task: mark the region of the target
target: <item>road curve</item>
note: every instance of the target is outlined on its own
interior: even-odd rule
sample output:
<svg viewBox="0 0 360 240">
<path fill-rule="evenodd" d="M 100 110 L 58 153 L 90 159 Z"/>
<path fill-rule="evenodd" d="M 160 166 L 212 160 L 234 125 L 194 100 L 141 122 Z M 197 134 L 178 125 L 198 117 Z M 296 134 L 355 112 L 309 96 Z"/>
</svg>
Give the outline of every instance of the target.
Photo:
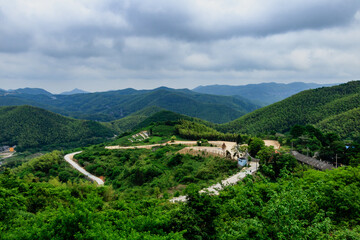
<svg viewBox="0 0 360 240">
<path fill-rule="evenodd" d="M 244 178 L 249 174 L 252 174 L 256 172 L 258 167 L 256 162 L 249 162 L 250 166 L 251 167 L 246 167 L 236 174 L 231 176 L 228 178 L 224 180 L 219 183 L 213 185 L 200 191 L 200 193 L 203 193 L 208 192 L 211 194 L 218 195 L 221 190 L 226 186 L 230 185 L 235 184 L 240 181 Z M 170 202 L 185 202 L 187 201 L 186 196 L 178 196 L 180 197 L 175 197 L 171 199 L 170 198 Z"/>
<path fill-rule="evenodd" d="M 74 155 L 81 153 L 83 151 L 78 151 L 80 152 L 76 152 L 68 154 L 64 156 L 65 161 L 66 161 L 73 167 L 78 171 L 82 173 L 84 175 L 91 180 L 96 182 L 99 185 L 104 185 L 104 181 L 101 179 L 93 175 L 88 172 L 74 161 L 73 159 Z"/>
</svg>

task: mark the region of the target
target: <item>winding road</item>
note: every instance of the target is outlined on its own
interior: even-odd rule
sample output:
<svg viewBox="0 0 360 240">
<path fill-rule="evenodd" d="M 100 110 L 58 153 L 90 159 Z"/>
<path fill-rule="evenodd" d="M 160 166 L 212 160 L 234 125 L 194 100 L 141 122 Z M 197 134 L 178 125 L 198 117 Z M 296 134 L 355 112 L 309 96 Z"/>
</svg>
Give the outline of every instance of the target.
<svg viewBox="0 0 360 240">
<path fill-rule="evenodd" d="M 64 156 L 65 161 L 66 161 L 73 167 L 84 175 L 91 180 L 95 182 L 99 185 L 104 185 L 104 181 L 101 179 L 95 176 L 88 172 L 77 163 L 73 160 L 74 155 L 81 153 L 83 151 L 78 151 L 80 152 L 76 152 L 68 154 Z"/>
<path fill-rule="evenodd" d="M 220 182 L 211 186 L 200 191 L 200 193 L 207 192 L 213 194 L 218 195 L 221 190 L 226 186 L 230 185 L 235 184 L 240 181 L 248 175 L 257 172 L 257 162 L 249 162 L 250 166 L 244 168 L 239 172 Z M 128 149 L 145 148 L 149 149 L 156 146 L 162 146 L 166 144 L 176 144 L 191 145 L 195 145 L 198 143 L 195 141 L 174 141 L 176 142 L 171 142 L 160 144 L 133 146 L 126 147 L 122 146 L 108 146 L 104 148 L 109 149 Z M 214 149 L 218 150 L 219 146 L 221 148 L 224 142 L 226 146 L 226 150 L 233 154 L 234 146 L 237 146 L 236 142 L 220 141 L 209 141 L 209 144 L 215 145 Z M 187 202 L 186 196 L 173 197 L 175 198 L 170 199 L 170 202 Z M 269 141 L 268 145 L 273 145 L 274 143 Z M 207 147 L 208 149 L 213 148 L 211 147 Z M 196 149 L 200 147 L 193 147 Z"/>
<path fill-rule="evenodd" d="M 221 190 L 226 186 L 234 184 L 240 181 L 248 175 L 256 172 L 258 167 L 256 162 L 250 162 L 248 167 L 243 168 L 240 172 L 216 184 L 202 190 L 199 192 L 208 192 L 212 194 L 218 195 L 220 190 Z M 88 172 L 73 160 L 74 155 L 81 153 L 82 151 L 66 154 L 63 158 L 77 170 L 83 174 L 91 180 L 95 182 L 99 185 L 104 185 L 104 181 Z M 124 147 L 125 146 L 106 146 L 105 149 L 128 149 L 145 148 L 149 149 L 156 146 L 160 146 L 168 144 L 175 144 L 194 145 L 198 142 L 195 141 L 174 141 L 176 142 L 171 142 L 160 144 L 145 145 Z M 224 143 L 226 144 L 226 150 L 232 153 L 233 147 L 236 146 L 236 142 L 217 141 L 209 141 L 209 143 L 219 147 Z M 186 196 L 180 196 L 171 199 L 170 202 L 186 202 Z M 273 145 L 273 142 L 269 142 L 268 145 Z M 280 148 L 277 145 L 276 148 Z"/>
<path fill-rule="evenodd" d="M 248 175 L 250 174 L 250 175 L 256 172 L 257 170 L 257 162 L 250 162 L 250 167 L 243 168 L 241 171 L 234 175 L 233 175 L 226 179 L 221 181 L 221 183 L 218 183 L 211 186 L 200 191 L 200 193 L 205 193 L 207 192 L 211 194 L 218 195 L 219 193 L 224 187 L 235 184 L 240 181 Z M 183 196 L 175 197 L 171 199 L 170 198 L 170 202 L 186 202 L 187 200 L 185 195 Z"/>
</svg>

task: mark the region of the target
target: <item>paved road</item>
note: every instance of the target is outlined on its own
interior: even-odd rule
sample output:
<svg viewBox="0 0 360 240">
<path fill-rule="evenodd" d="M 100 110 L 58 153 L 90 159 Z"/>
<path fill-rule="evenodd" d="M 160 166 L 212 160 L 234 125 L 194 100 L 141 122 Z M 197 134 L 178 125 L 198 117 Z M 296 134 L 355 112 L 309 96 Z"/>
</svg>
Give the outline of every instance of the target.
<svg viewBox="0 0 360 240">
<path fill-rule="evenodd" d="M 107 146 L 104 148 L 109 149 L 137 149 L 135 148 L 141 149 L 139 148 L 144 149 L 142 148 L 151 149 L 152 147 L 161 146 L 165 146 L 167 144 L 171 145 L 178 144 L 191 145 L 195 145 L 198 143 L 195 141 L 177 141 L 173 142 L 170 142 L 159 144 L 146 145 L 130 146 L 118 146 L 120 145 L 114 146 Z"/>
<path fill-rule="evenodd" d="M 243 168 L 240 172 L 216 184 L 202 190 L 199 192 L 202 193 L 208 192 L 211 194 L 218 195 L 219 193 L 223 188 L 223 187 L 235 184 L 240 181 L 244 178 L 249 174 L 252 174 L 256 172 L 258 167 L 256 162 L 250 162 L 250 167 Z M 170 198 L 170 202 L 186 202 L 186 196 L 178 196 L 180 197 L 175 197 L 171 199 Z"/>
<path fill-rule="evenodd" d="M 160 146 L 164 146 L 167 144 L 172 145 L 176 144 L 191 145 L 197 145 L 197 141 L 175 141 L 173 142 L 168 142 L 160 144 L 143 145 L 133 146 L 118 146 L 120 145 L 114 146 L 107 146 L 104 148 L 109 149 L 128 149 L 145 148 L 149 149 L 153 147 Z M 230 151 L 231 152 L 233 147 L 236 146 L 236 142 L 220 141 L 208 141 L 209 144 L 212 144 L 219 147 L 222 147 L 222 144 L 225 143 L 226 145 L 226 150 Z"/>
<path fill-rule="evenodd" d="M 16 152 L 11 152 L 7 153 L 3 153 L 0 155 L 0 159 L 3 159 L 1 160 L 6 159 L 12 157 L 15 153 Z"/>
<path fill-rule="evenodd" d="M 254 173 L 257 169 L 255 162 L 251 162 L 250 167 L 244 168 L 236 174 L 214 185 L 200 191 L 201 192 L 209 192 L 212 194 L 218 195 L 220 190 L 222 190 L 224 186 L 228 186 L 229 185 L 234 184 L 243 179 L 246 175 Z M 151 148 L 156 146 L 160 146 L 168 144 L 176 144 L 191 145 L 195 145 L 198 143 L 195 141 L 174 141 L 176 142 L 171 142 L 160 144 L 145 145 L 124 147 L 122 146 L 108 146 L 104 148 L 109 149 L 125 149 L 146 148 Z M 211 147 L 216 150 L 220 147 L 220 149 L 225 142 L 226 148 L 232 155 L 235 146 L 237 145 L 236 142 L 220 141 L 209 141 L 209 143 L 218 147 Z M 186 196 L 180 196 L 174 198 L 169 201 L 173 202 L 186 202 Z"/>
<path fill-rule="evenodd" d="M 78 151 L 80 152 L 76 152 L 65 155 L 64 158 L 70 165 L 87 177 L 91 180 L 96 182 L 99 185 L 104 185 L 104 181 L 97 177 L 93 175 L 88 172 L 74 161 L 73 159 L 74 155 L 81 153 L 83 151 Z"/>
</svg>

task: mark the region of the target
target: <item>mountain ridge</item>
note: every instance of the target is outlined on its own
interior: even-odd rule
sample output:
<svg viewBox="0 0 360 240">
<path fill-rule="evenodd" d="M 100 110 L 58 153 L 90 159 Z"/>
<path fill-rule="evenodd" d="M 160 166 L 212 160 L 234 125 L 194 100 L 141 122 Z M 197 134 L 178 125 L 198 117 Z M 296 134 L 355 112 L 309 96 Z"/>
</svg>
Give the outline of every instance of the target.
<svg viewBox="0 0 360 240">
<path fill-rule="evenodd" d="M 152 90 L 143 90 L 127 89 L 104 92 L 80 94 L 68 95 L 53 95 L 49 96 L 43 95 L 18 94 L 9 96 L 9 95 L 0 96 L 0 105 L 22 105 L 26 104 L 46 109 L 63 115 L 81 119 L 95 120 L 105 122 L 120 119 L 149 106 L 155 106 L 186 115 L 199 118 L 218 123 L 228 122 L 256 109 L 261 107 L 246 99 L 240 97 L 220 96 L 197 93 L 187 89 L 174 89 L 163 87 Z"/>
<path fill-rule="evenodd" d="M 242 133 L 256 134 L 274 131 L 279 132 L 286 132 L 296 124 L 304 125 L 311 124 L 315 125 L 329 118 L 333 118 L 340 115 L 357 108 L 360 106 L 360 81 L 352 81 L 347 83 L 331 87 L 326 87 L 308 90 L 303 91 L 281 101 L 254 111 L 226 124 L 219 125 L 219 129 L 223 131 L 238 131 Z M 337 121 L 338 132 L 341 127 L 342 123 Z M 328 129 L 325 125 L 321 124 L 323 130 Z"/>
<path fill-rule="evenodd" d="M 68 95 L 79 94 L 90 93 L 81 89 L 75 88 L 74 89 L 69 91 L 65 91 L 59 94 L 60 95 Z"/>
<path fill-rule="evenodd" d="M 286 84 L 282 83 L 271 82 L 269 83 L 251 84 L 234 86 L 230 85 L 211 85 L 199 86 L 193 89 L 195 92 L 211 94 L 229 96 L 241 96 L 245 98 L 264 105 L 268 105 L 284 99 L 304 90 L 328 86 L 337 85 L 335 84 L 318 84 L 314 83 L 294 82 Z"/>
</svg>

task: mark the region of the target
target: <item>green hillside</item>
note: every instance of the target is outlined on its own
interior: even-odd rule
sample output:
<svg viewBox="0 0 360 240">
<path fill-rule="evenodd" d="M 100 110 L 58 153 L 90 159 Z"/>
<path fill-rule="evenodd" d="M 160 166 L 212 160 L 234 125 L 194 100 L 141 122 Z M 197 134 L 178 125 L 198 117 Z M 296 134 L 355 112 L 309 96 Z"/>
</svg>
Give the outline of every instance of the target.
<svg viewBox="0 0 360 240">
<path fill-rule="evenodd" d="M 194 120 L 196 119 L 187 116 L 169 111 L 165 110 L 158 112 L 147 118 L 136 126 L 135 128 L 143 128 L 148 126 L 152 123 L 162 122 L 173 121 L 178 121 L 181 119 Z"/>
<path fill-rule="evenodd" d="M 318 127 L 328 132 L 335 132 L 342 138 L 359 139 L 360 142 L 360 108 L 356 108 L 345 112 L 325 119 L 317 124 Z"/>
<path fill-rule="evenodd" d="M 198 93 L 185 89 L 172 89 L 163 87 L 152 90 L 140 90 L 128 89 L 113 91 L 83 94 L 67 95 L 57 95 L 47 96 L 42 94 L 38 95 L 28 94 L 13 94 L 0 96 L 0 105 L 4 106 L 26 104 L 43 108 L 66 116 L 70 116 L 75 118 L 102 121 L 111 121 L 126 117 L 145 108 L 155 106 L 171 111 L 190 116 L 204 119 L 212 122 L 221 123 L 227 122 L 235 119 L 260 107 L 246 99 L 236 97 L 211 95 Z"/>
<path fill-rule="evenodd" d="M 145 120 L 149 117 L 158 112 L 163 110 L 164 109 L 154 106 L 150 106 L 136 112 L 126 117 L 107 123 L 103 123 L 115 130 L 116 132 L 121 133 L 128 131 L 130 131 L 139 124 Z"/>
<path fill-rule="evenodd" d="M 306 125 L 307 124 L 317 124 L 329 118 L 333 118 L 338 115 L 345 113 L 360 106 L 360 81 L 354 81 L 332 87 L 326 87 L 304 91 L 293 96 L 271 105 L 257 110 L 229 123 L 221 125 L 219 128 L 223 131 L 230 131 L 255 134 L 273 131 L 279 132 L 283 132 L 287 131 L 296 124 Z M 332 124 L 337 124 L 340 128 L 343 123 L 342 121 L 336 121 L 332 120 Z M 326 130 L 324 123 L 321 123 L 322 128 Z"/>
<path fill-rule="evenodd" d="M 98 176 L 104 176 L 106 179 L 106 184 L 112 185 L 123 197 L 130 198 L 134 197 L 138 198 L 149 197 L 154 194 L 154 188 L 158 188 L 159 194 L 169 194 L 174 193 L 173 189 L 181 184 L 181 191 L 189 184 L 194 183 L 200 186 L 205 187 L 217 182 L 224 178 L 239 171 L 235 162 L 219 156 L 194 156 L 187 154 L 186 155 L 176 153 L 186 146 L 180 145 L 169 146 L 161 146 L 150 149 L 107 150 L 102 147 L 91 147 L 85 150 L 80 154 L 76 155 L 76 159 L 87 171 Z"/>
<path fill-rule="evenodd" d="M 218 195 L 200 194 L 198 184 L 191 184 L 183 191 L 188 195 L 186 203 L 175 204 L 168 201 L 169 194 L 161 192 L 160 187 L 172 186 L 173 181 L 187 182 L 192 181 L 198 183 L 197 176 L 202 179 L 207 178 L 209 174 L 220 175 L 216 170 L 223 171 L 223 167 L 218 167 L 219 161 L 188 161 L 192 157 L 173 154 L 168 156 L 164 153 L 167 146 L 150 153 L 140 150 L 131 152 L 127 150 L 101 154 L 94 157 L 83 155 L 83 159 L 91 161 L 89 167 L 102 162 L 107 172 L 112 185 L 99 187 L 92 183 L 80 182 L 67 182 L 63 183 L 56 178 L 52 178 L 52 167 L 49 172 L 46 159 L 53 158 L 52 162 L 62 168 L 57 151 L 19 169 L 17 175 L 9 171 L 0 174 L 0 213 L 1 239 L 152 239 L 311 239 L 360 239 L 360 168 L 347 167 L 324 172 L 312 170 L 300 171 L 291 175 L 286 174 L 282 177 L 272 181 L 260 174 L 248 177 L 238 184 L 227 187 Z M 130 198 L 125 199 L 111 186 L 123 187 L 129 192 Z M 33 166 L 41 177 L 36 176 L 32 173 L 23 176 Z M 145 180 L 143 191 L 136 191 L 141 180 Z M 144 177 L 138 180 L 137 173 Z M 171 190 L 176 192 L 181 185 Z M 144 194 L 152 194 L 143 199 Z M 156 164 L 147 164 L 154 160 Z M 122 169 L 129 166 L 129 171 Z M 77 176 L 67 175 L 72 179 Z M 109 156 L 112 161 L 106 161 Z M 126 188 L 127 183 L 132 187 Z"/>
<path fill-rule="evenodd" d="M 0 107 L 0 145 L 17 145 L 18 149 L 37 148 L 47 148 L 56 147 L 57 149 L 61 147 L 80 146 L 91 143 L 95 143 L 105 139 L 107 137 L 113 137 L 113 131 L 97 122 L 85 120 L 78 120 L 67 118 L 39 108 L 28 106 L 14 106 L 12 107 Z"/>
</svg>

